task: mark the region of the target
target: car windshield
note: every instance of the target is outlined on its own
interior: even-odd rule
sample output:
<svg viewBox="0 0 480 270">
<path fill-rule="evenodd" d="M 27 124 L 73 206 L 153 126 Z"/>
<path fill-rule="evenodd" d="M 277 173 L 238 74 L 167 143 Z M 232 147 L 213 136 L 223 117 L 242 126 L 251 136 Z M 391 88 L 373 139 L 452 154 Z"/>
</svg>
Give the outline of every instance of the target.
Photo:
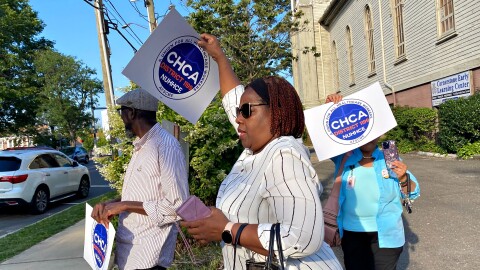
<svg viewBox="0 0 480 270">
<path fill-rule="evenodd" d="M 75 149 L 75 147 L 67 147 L 69 148 L 64 148 L 60 150 L 62 152 L 67 155 L 70 155 L 74 153 Z"/>
<path fill-rule="evenodd" d="M 15 171 L 19 169 L 21 164 L 21 160 L 17 158 L 13 157 L 0 157 L 0 172 L 2 172 Z"/>
</svg>

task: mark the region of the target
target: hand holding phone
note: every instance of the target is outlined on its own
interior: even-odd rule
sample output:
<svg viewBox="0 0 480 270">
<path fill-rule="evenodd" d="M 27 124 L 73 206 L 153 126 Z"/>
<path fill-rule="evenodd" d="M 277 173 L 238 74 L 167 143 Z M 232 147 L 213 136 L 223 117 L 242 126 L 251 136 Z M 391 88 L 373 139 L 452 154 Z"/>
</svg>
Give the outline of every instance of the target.
<svg viewBox="0 0 480 270">
<path fill-rule="evenodd" d="M 210 215 L 211 214 L 211 210 L 197 197 L 193 195 L 191 195 L 176 211 L 177 215 L 181 217 L 183 221 L 192 221 L 204 218 Z"/>
<path fill-rule="evenodd" d="M 399 160 L 399 156 L 397 147 L 395 141 L 391 140 L 387 140 L 387 141 L 382 142 L 382 146 L 383 152 L 385 159 L 386 164 L 388 168 L 393 168 L 392 162 Z"/>
</svg>

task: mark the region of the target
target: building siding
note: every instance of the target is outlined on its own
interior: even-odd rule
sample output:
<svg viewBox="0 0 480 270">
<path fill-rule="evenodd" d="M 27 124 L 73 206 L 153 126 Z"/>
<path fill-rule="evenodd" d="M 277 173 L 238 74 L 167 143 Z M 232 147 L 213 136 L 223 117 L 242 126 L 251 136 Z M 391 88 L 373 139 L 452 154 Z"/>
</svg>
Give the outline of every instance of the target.
<svg viewBox="0 0 480 270">
<path fill-rule="evenodd" d="M 472 92 L 476 89 L 480 89 L 480 22 L 480 2 L 476 0 L 454 0 L 455 36 L 440 41 L 437 30 L 436 1 L 427 0 L 415 1 L 404 0 L 403 13 L 406 61 L 399 62 L 395 57 L 394 20 L 391 0 L 351 0 L 349 1 L 333 1 L 333 4 L 342 5 L 340 9 L 332 8 L 330 12 L 338 11 L 330 17 L 326 25 L 319 25 L 319 18 L 323 18 L 325 10 L 331 1 L 304 1 L 311 4 L 313 17 L 317 21 L 313 28 L 315 35 L 315 46 L 321 49 L 321 56 L 315 60 L 315 72 L 308 73 L 305 69 L 309 65 L 298 63 L 303 67 L 301 75 L 294 71 L 294 81 L 302 81 L 313 74 L 317 77 L 317 88 L 305 89 L 303 91 L 318 91 L 316 96 L 322 103 L 326 95 L 336 92 L 333 75 L 332 58 L 335 53 L 331 51 L 332 41 L 336 43 L 338 58 L 338 67 L 339 89 L 344 96 L 351 94 L 379 81 L 388 101 L 397 105 L 407 105 L 417 107 L 432 107 L 430 82 L 464 71 L 472 70 Z M 371 8 L 376 69 L 374 74 L 369 74 L 367 45 L 365 28 L 364 9 L 367 4 Z M 346 37 L 346 26 L 351 28 L 353 47 L 353 58 L 355 78 L 354 84 L 350 85 Z M 315 96 L 310 94 L 310 99 Z"/>
</svg>

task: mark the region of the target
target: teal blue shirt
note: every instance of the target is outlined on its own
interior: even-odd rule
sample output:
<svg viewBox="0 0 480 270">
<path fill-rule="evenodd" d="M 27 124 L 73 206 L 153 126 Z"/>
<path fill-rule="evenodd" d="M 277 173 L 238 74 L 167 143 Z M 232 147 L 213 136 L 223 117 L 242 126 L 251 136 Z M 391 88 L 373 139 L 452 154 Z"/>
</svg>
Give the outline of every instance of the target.
<svg viewBox="0 0 480 270">
<path fill-rule="evenodd" d="M 373 167 L 364 167 L 357 163 L 355 166 L 349 166 L 354 169 L 349 172 L 347 185 L 344 193 L 345 195 L 345 201 L 342 206 L 343 218 L 343 226 L 346 230 L 358 232 L 376 232 L 377 228 L 376 217 L 378 212 L 379 190 L 378 184 L 375 175 L 375 171 Z"/>
<path fill-rule="evenodd" d="M 400 190 L 398 179 L 392 177 L 384 178 L 381 171 L 386 169 L 383 152 L 377 147 L 371 155 L 375 158 L 373 166 L 379 191 L 378 210 L 376 217 L 379 245 L 382 248 L 394 248 L 403 246 L 405 242 L 405 234 L 401 215 L 403 210 L 401 202 L 402 194 Z M 357 164 L 362 158 L 362 152 L 357 148 L 347 160 L 342 175 L 342 182 L 339 197 L 339 212 L 337 218 L 337 222 L 341 237 L 343 236 L 343 221 L 344 213 L 342 209 L 346 199 L 346 195 L 347 179 L 350 172 L 349 166 Z M 416 183 L 416 188 L 410 194 L 411 199 L 417 198 L 420 194 L 420 187 L 414 175 L 409 172 L 412 180 Z M 335 165 L 335 177 L 337 174 L 344 154 L 331 158 Z"/>
</svg>

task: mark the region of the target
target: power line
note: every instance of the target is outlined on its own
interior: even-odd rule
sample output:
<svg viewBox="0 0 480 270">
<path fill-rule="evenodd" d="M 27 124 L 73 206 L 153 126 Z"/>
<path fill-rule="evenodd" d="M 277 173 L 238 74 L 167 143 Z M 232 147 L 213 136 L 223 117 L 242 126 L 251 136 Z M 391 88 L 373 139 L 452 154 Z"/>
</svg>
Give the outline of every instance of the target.
<svg viewBox="0 0 480 270">
<path fill-rule="evenodd" d="M 128 29 L 127 28 L 127 33 L 133 38 L 137 40 L 138 43 L 139 41 L 139 45 L 142 45 L 143 43 L 142 41 L 134 31 L 131 28 L 129 32 Z M 115 12 L 120 18 L 123 22 L 122 25 L 127 23 L 110 0 L 106 0 L 113 9 Z M 114 14 L 112 14 L 112 18 L 113 16 L 117 21 L 118 23 L 118 20 Z M 130 33 L 131 30 L 132 33 Z M 133 36 L 132 34 L 133 32 Z M 108 15 L 107 16 L 108 18 Z"/>
<path fill-rule="evenodd" d="M 96 9 L 99 9 L 97 7 L 92 4 L 88 1 L 87 0 L 83 0 L 83 1 L 92 7 Z"/>
<path fill-rule="evenodd" d="M 143 19 L 147 22 L 149 22 L 148 20 L 148 16 L 144 15 L 142 14 L 144 13 L 141 13 L 136 4 L 136 2 L 129 1 L 130 4 L 134 9 L 140 16 Z"/>
</svg>

